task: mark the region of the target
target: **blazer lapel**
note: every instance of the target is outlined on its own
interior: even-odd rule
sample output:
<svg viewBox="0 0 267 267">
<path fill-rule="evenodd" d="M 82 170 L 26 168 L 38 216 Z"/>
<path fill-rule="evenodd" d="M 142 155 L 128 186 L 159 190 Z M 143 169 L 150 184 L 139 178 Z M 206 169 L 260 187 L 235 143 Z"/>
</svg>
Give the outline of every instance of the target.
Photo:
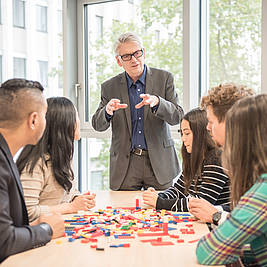
<svg viewBox="0 0 267 267">
<path fill-rule="evenodd" d="M 153 85 L 152 74 L 151 69 L 147 66 L 146 83 L 145 93 L 147 94 L 151 94 L 152 96 L 153 92 Z M 150 108 L 150 106 L 149 105 L 145 105 L 144 108 L 144 121 L 146 120 L 148 112 Z"/>
<path fill-rule="evenodd" d="M 125 72 L 123 73 L 121 73 L 119 77 L 120 81 L 119 82 L 119 88 L 121 95 L 122 99 L 122 103 L 127 104 L 128 106 L 127 108 L 123 110 L 125 113 L 128 127 L 130 135 L 131 135 L 132 129 L 131 116 L 130 109 L 130 105 L 128 89 L 127 82 L 125 74 Z"/>
<path fill-rule="evenodd" d="M 11 169 L 15 178 L 17 185 L 18 186 L 21 197 L 24 199 L 24 195 L 22 187 L 20 180 L 20 178 L 17 167 L 13 160 L 13 158 L 10 152 L 8 145 L 5 140 L 3 136 L 0 133 L 0 142 L 2 149 L 5 154 Z"/>
</svg>

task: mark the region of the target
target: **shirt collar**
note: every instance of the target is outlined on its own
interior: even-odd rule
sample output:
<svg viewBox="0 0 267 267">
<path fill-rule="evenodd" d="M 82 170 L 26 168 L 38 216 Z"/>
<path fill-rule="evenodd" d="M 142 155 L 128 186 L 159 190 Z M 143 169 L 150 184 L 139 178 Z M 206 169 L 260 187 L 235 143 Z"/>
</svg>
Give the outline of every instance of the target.
<svg viewBox="0 0 267 267">
<path fill-rule="evenodd" d="M 145 81 L 147 69 L 146 65 L 144 65 L 144 69 L 143 73 L 139 79 L 136 81 L 140 81 L 143 85 L 145 85 Z M 133 81 L 130 76 L 129 76 L 127 72 L 126 73 L 126 77 L 129 89 L 133 84 Z"/>
</svg>

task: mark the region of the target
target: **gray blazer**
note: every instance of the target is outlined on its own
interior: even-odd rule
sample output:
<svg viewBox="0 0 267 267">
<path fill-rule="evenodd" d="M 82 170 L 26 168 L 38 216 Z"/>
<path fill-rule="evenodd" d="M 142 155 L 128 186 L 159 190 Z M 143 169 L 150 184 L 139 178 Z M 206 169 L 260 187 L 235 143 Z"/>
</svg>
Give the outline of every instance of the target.
<svg viewBox="0 0 267 267">
<path fill-rule="evenodd" d="M 179 174 L 180 168 L 174 146 L 174 142 L 171 136 L 168 124 L 175 125 L 179 123 L 183 114 L 183 110 L 178 103 L 178 96 L 174 89 L 173 78 L 172 74 L 166 71 L 147 67 L 146 82 L 146 87 L 145 92 L 149 94 L 158 96 L 160 101 L 159 106 L 156 113 L 152 113 L 152 109 L 148 105 L 144 107 L 144 127 L 149 156 L 154 173 L 159 183 L 164 184 L 169 182 Z M 129 163 L 131 143 L 131 136 L 132 128 L 130 106 L 126 76 L 124 72 L 104 82 L 101 86 L 101 101 L 98 108 L 92 118 L 92 125 L 95 130 L 100 131 L 105 131 L 111 124 L 112 130 L 112 138 L 110 150 L 110 188 L 114 190 L 119 189 L 126 175 Z M 107 121 L 105 115 L 105 108 L 107 104 L 112 98 L 120 99 L 122 103 L 128 104 L 128 108 L 115 111 L 110 123 Z"/>
</svg>

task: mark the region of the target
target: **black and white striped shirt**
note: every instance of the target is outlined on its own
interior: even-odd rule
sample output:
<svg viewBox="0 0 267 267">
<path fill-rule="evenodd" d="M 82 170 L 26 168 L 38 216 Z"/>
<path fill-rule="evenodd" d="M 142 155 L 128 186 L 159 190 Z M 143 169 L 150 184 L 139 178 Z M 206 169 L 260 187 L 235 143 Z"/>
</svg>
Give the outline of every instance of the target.
<svg viewBox="0 0 267 267">
<path fill-rule="evenodd" d="M 156 209 L 163 209 L 175 211 L 188 211 L 188 200 L 190 196 L 204 199 L 208 201 L 213 205 L 229 205 L 229 178 L 224 172 L 225 169 L 221 166 L 221 154 L 215 149 L 213 149 L 208 152 L 206 157 L 203 162 L 201 177 L 199 177 L 196 187 L 194 183 L 191 184 L 187 194 L 185 192 L 184 177 L 182 173 L 176 183 L 172 186 L 163 192 L 158 194 Z"/>
</svg>

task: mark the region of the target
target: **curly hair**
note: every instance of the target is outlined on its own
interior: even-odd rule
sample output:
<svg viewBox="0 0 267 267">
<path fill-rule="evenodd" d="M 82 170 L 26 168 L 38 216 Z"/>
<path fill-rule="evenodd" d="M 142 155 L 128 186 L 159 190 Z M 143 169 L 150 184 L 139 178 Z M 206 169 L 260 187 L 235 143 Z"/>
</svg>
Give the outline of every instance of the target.
<svg viewBox="0 0 267 267">
<path fill-rule="evenodd" d="M 205 109 L 209 106 L 211 106 L 213 110 L 214 115 L 217 117 L 219 123 L 225 120 L 225 117 L 227 112 L 233 105 L 236 101 L 244 97 L 253 95 L 254 91 L 246 86 L 241 85 L 237 85 L 233 83 L 229 83 L 227 84 L 221 84 L 217 86 L 210 89 L 207 96 L 203 96 L 201 100 L 201 105 L 200 103 L 201 108 Z"/>
</svg>

